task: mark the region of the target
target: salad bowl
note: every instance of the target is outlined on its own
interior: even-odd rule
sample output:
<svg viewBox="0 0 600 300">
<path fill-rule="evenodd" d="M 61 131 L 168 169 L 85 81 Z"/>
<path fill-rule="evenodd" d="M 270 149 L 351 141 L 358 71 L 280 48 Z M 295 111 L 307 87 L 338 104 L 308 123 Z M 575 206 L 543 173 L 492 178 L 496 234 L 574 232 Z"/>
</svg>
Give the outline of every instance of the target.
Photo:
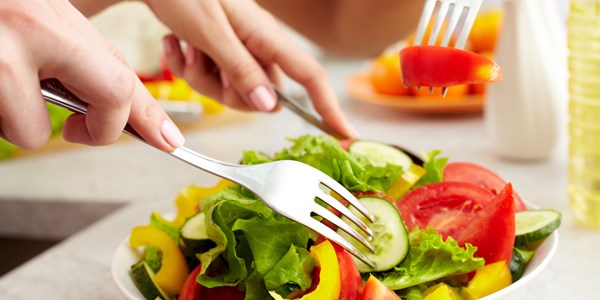
<svg viewBox="0 0 600 300">
<path fill-rule="evenodd" d="M 146 300 L 135 286 L 130 276 L 129 272 L 132 265 L 139 261 L 142 254 L 135 249 L 131 248 L 128 243 L 129 237 L 127 237 L 119 244 L 114 253 L 111 265 L 111 273 L 113 281 L 121 293 L 129 300 Z M 552 259 L 557 249 L 559 239 L 558 232 L 555 231 L 544 241 L 538 247 L 535 254 L 527 266 L 523 275 L 520 279 L 503 289 L 497 292 L 481 298 L 481 300 L 492 300 L 509 299 L 510 294 L 520 289 L 525 286 L 534 278 L 541 273 Z M 165 218 L 172 218 L 175 214 L 171 212 L 164 214 Z M 530 203 L 526 202 L 529 209 L 537 209 L 538 207 Z"/>
<path fill-rule="evenodd" d="M 277 215 L 240 186 L 225 182 L 209 187 L 190 186 L 182 190 L 175 199 L 176 213 L 166 214 L 152 213 L 150 225 L 136 226 L 117 248 L 112 261 L 112 276 L 118 288 L 129 299 L 170 298 L 174 295 L 214 298 L 222 293 L 243 294 L 237 289 L 200 289 L 193 279 L 198 276 L 205 286 L 223 287 L 222 282 L 230 283 L 232 276 L 238 276 L 240 286 L 246 285 L 246 296 L 263 299 L 268 294 L 280 300 L 279 292 L 299 296 L 312 284 L 303 262 L 310 254 L 320 266 L 319 276 L 329 280 L 319 292 L 308 292 L 321 299 L 357 297 L 364 285 L 363 297 L 372 297 L 385 290 L 391 299 L 416 293 L 427 295 L 440 292 L 465 293 L 481 299 L 508 299 L 509 295 L 525 286 L 546 268 L 557 250 L 560 212 L 550 209 L 540 209 L 533 204 L 523 201 L 510 184 L 485 167 L 466 162 L 448 162 L 437 149 L 424 155 L 422 160 L 416 160 L 399 147 L 374 141 L 356 140 L 347 145 L 332 138 L 319 136 L 303 136 L 292 140 L 294 145 L 270 156 L 256 151 L 243 152 L 243 162 L 249 164 L 278 159 L 295 159 L 313 164 L 324 170 L 337 170 L 336 180 L 352 187 L 361 202 L 373 216 L 375 233 L 372 243 L 378 250 L 372 253 L 373 266 L 366 266 L 300 225 Z M 215 276 L 198 272 L 210 269 L 214 260 L 219 273 Z M 170 264 L 162 274 L 154 270 L 164 262 Z M 170 260 L 161 259 L 156 253 L 157 248 L 167 254 Z M 468 276 L 454 276 L 477 271 L 464 288 Z M 253 260 L 251 265 L 245 261 L 230 257 L 243 257 Z M 486 260 L 491 267 L 478 272 Z M 501 261 L 511 260 L 510 271 Z M 223 259 L 232 267 L 223 269 Z M 415 285 L 428 284 L 427 290 Z M 486 290 L 487 282 L 496 284 Z M 284 277 L 291 273 L 304 275 Z M 291 292 L 284 290 L 295 284 Z M 252 281 L 246 281 L 252 271 Z M 457 283 L 464 287 L 451 288 Z M 271 265 L 270 269 L 266 267 L 266 259 Z M 369 281 L 362 282 L 369 273 Z M 226 281 L 223 274 L 231 275 Z M 261 276 L 270 280 L 255 279 Z M 202 259 L 202 269 L 197 265 Z M 288 272 L 295 268 L 299 272 Z"/>
</svg>

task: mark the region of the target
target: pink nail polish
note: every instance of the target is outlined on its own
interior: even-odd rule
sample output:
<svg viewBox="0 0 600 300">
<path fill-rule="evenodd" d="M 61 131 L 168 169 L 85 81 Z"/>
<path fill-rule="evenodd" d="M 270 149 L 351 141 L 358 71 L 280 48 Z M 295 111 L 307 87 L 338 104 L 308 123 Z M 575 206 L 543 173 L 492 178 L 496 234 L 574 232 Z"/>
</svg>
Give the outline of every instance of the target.
<svg viewBox="0 0 600 300">
<path fill-rule="evenodd" d="M 177 148 L 181 147 L 185 143 L 185 139 L 180 131 L 173 122 L 169 120 L 165 120 L 162 125 L 161 130 L 161 134 L 163 137 L 172 147 Z"/>
<path fill-rule="evenodd" d="M 273 95 L 269 91 L 266 87 L 261 85 L 257 87 L 250 93 L 249 98 L 252 103 L 258 110 L 265 111 L 269 111 L 273 109 L 276 105 L 276 101 Z"/>
<path fill-rule="evenodd" d="M 227 76 L 223 71 L 224 70 L 220 70 L 220 77 L 223 88 L 229 88 L 230 86 L 230 82 Z"/>
<path fill-rule="evenodd" d="M 187 47 L 185 57 L 185 62 L 187 65 L 191 65 L 195 63 L 196 61 L 196 52 L 194 47 L 188 44 Z"/>
</svg>

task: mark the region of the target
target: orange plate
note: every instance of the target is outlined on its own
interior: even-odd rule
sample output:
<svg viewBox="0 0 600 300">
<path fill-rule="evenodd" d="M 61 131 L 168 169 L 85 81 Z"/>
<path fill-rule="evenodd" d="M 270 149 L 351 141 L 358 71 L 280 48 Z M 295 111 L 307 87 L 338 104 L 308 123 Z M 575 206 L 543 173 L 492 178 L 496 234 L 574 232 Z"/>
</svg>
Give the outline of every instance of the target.
<svg viewBox="0 0 600 300">
<path fill-rule="evenodd" d="M 347 88 L 348 92 L 354 99 L 379 106 L 393 108 L 406 112 L 426 114 L 453 114 L 482 113 L 485 98 L 481 95 L 467 95 L 463 97 L 445 98 L 439 98 L 435 97 L 429 98 L 409 96 L 398 96 L 381 94 L 375 91 L 372 86 L 369 79 L 369 74 L 365 72 L 361 72 L 351 76 L 347 82 Z"/>
</svg>

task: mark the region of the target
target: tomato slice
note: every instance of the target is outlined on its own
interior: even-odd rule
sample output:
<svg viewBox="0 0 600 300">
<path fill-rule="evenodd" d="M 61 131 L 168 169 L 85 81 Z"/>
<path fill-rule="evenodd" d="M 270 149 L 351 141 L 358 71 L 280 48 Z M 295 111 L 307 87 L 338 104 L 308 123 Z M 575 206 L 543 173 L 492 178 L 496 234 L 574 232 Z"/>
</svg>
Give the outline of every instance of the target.
<svg viewBox="0 0 600 300">
<path fill-rule="evenodd" d="M 512 184 L 507 184 L 494 199 L 475 215 L 465 227 L 453 236 L 461 246 L 468 242 L 478 248 L 474 256 L 485 258 L 485 265 L 500 261 L 504 261 L 508 264 L 511 258 L 515 239 L 515 214 Z"/>
<path fill-rule="evenodd" d="M 419 187 L 411 191 L 407 194 L 399 201 L 395 203 L 401 214 L 407 228 L 411 231 L 416 225 L 420 228 L 425 228 L 429 226 L 435 227 L 443 237 L 453 236 L 467 224 L 468 224 L 473 216 L 493 199 L 494 195 L 488 190 L 478 186 L 469 183 L 459 182 L 440 182 Z"/>
<path fill-rule="evenodd" d="M 389 288 L 382 283 L 375 277 L 371 275 L 368 279 L 365 285 L 362 297 L 362 300 L 400 300 L 402 299 Z"/>
<path fill-rule="evenodd" d="M 363 282 L 359 271 L 353 261 L 351 254 L 343 248 L 335 243 L 332 243 L 335 250 L 339 265 L 341 288 L 339 298 L 341 300 L 360 300 L 363 288 Z"/>
<path fill-rule="evenodd" d="M 444 87 L 462 84 L 475 84 L 491 82 L 498 82 L 502 80 L 502 73 L 499 65 L 492 60 L 482 55 L 476 53 L 455 48 L 435 46 L 410 46 L 400 50 L 401 65 L 403 80 L 404 84 L 414 86 Z"/>
<path fill-rule="evenodd" d="M 184 283 L 179 293 L 178 300 L 196 300 L 200 299 L 200 295 L 202 287 L 196 280 L 197 277 L 201 270 L 201 266 L 199 265 L 189 274 Z"/>
<path fill-rule="evenodd" d="M 473 163 L 461 162 L 451 162 L 446 165 L 443 173 L 444 181 L 455 181 L 471 183 L 482 187 L 491 191 L 496 196 L 506 185 L 508 183 L 495 173 L 484 167 Z M 515 210 L 519 211 L 527 209 L 526 206 L 521 198 L 517 193 L 513 191 L 515 204 Z"/>
<path fill-rule="evenodd" d="M 203 299 L 210 300 L 214 299 L 223 300 L 243 300 L 245 297 L 245 293 L 239 290 L 239 288 L 234 286 L 220 286 L 222 287 L 208 288 L 203 288 L 200 295 L 200 300 L 205 300 Z"/>
</svg>

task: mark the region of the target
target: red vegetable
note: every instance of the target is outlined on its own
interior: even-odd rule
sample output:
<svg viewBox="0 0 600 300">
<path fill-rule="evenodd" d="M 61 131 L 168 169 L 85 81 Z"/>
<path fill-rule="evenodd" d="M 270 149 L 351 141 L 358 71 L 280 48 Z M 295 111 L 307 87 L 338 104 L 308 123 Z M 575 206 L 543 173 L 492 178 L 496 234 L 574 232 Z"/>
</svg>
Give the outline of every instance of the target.
<svg viewBox="0 0 600 300">
<path fill-rule="evenodd" d="M 401 66 L 403 79 L 404 84 L 414 86 L 444 87 L 462 84 L 475 84 L 493 82 L 498 82 L 502 80 L 502 74 L 500 66 L 492 60 L 482 55 L 472 52 L 455 48 L 435 46 L 409 46 L 400 51 Z"/>
<path fill-rule="evenodd" d="M 466 182 L 474 184 L 490 190 L 496 196 L 506 185 L 508 183 L 495 173 L 484 167 L 476 164 L 463 162 L 451 162 L 446 165 L 443 173 L 444 181 L 455 181 Z M 513 191 L 513 195 L 515 203 L 515 210 L 518 211 L 525 210 L 526 206 L 519 195 Z"/>
<path fill-rule="evenodd" d="M 365 285 L 363 293 L 362 300 L 400 300 L 402 299 L 389 288 L 379 281 L 378 279 L 371 275 L 367 281 Z"/>
</svg>

